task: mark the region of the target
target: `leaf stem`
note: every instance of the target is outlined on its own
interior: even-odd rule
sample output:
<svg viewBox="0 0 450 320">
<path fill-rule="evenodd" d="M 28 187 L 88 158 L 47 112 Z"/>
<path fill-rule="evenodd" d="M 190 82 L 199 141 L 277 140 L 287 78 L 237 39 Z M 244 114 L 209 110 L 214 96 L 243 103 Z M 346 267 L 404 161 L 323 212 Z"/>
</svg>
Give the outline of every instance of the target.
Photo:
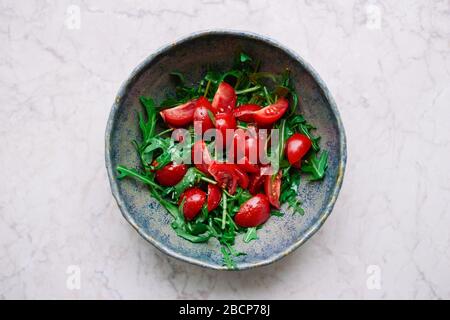
<svg viewBox="0 0 450 320">
<path fill-rule="evenodd" d="M 261 87 L 262 86 L 258 85 L 257 86 L 245 89 L 238 91 L 236 91 L 237 96 L 238 95 L 242 94 L 256 91 L 260 89 Z"/>
<path fill-rule="evenodd" d="M 271 104 L 273 103 L 268 92 L 266 87 L 264 86 L 263 88 L 264 94 L 268 103 Z"/>
<path fill-rule="evenodd" d="M 127 175 L 125 176 L 130 176 L 142 182 L 160 190 L 163 190 L 163 188 L 157 184 L 146 177 L 133 170 L 127 168 L 121 165 L 117 166 L 117 168 L 120 174 L 124 173 Z"/>
<path fill-rule="evenodd" d="M 222 196 L 223 206 L 222 219 L 222 223 L 221 228 L 224 229 L 225 229 L 226 220 L 227 210 L 227 196 L 225 192 L 223 192 Z"/>
<path fill-rule="evenodd" d="M 206 177 L 202 176 L 200 179 L 211 184 L 212 184 L 216 185 L 217 183 L 217 181 L 211 179 Z"/>
<path fill-rule="evenodd" d="M 161 136 L 165 134 L 174 130 L 174 128 L 170 128 L 168 129 L 163 131 L 158 133 L 158 134 L 155 135 L 155 137 Z"/>
<path fill-rule="evenodd" d="M 202 96 L 206 97 L 210 87 L 211 81 L 212 80 L 209 80 L 205 89 L 204 95 Z"/>
</svg>

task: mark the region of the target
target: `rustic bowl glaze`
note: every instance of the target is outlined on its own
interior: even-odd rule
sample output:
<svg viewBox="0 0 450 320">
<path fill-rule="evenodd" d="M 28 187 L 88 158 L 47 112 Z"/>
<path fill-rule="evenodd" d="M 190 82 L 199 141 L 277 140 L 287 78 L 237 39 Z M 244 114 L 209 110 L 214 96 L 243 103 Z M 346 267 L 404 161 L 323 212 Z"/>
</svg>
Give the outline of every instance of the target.
<svg viewBox="0 0 450 320">
<path fill-rule="evenodd" d="M 156 101 L 160 101 L 165 97 L 166 93 L 174 88 L 169 76 L 170 71 L 179 71 L 187 75 L 189 80 L 197 82 L 208 66 L 222 70 L 231 66 L 234 54 L 241 50 L 262 61 L 261 70 L 279 73 L 287 67 L 291 70 L 295 86 L 300 98 L 299 108 L 306 119 L 317 127 L 317 134 L 322 137 L 321 144 L 325 150 L 329 150 L 329 166 L 325 179 L 320 182 L 309 182 L 303 178 L 299 192 L 305 211 L 304 216 L 287 214 L 282 217 L 271 217 L 262 229 L 258 230 L 258 240 L 247 244 L 242 241 L 242 235 L 237 238 L 236 249 L 246 253 L 246 255 L 235 258 L 238 270 L 269 264 L 287 255 L 306 241 L 319 229 L 331 212 L 342 184 L 346 162 L 346 144 L 344 128 L 335 103 L 325 84 L 311 66 L 295 53 L 279 44 L 262 36 L 245 32 L 225 31 L 209 31 L 194 34 L 161 49 L 144 60 L 131 74 L 119 90 L 111 111 L 106 130 L 106 166 L 113 194 L 125 219 L 147 240 L 159 249 L 169 255 L 194 264 L 214 269 L 225 270 L 218 242 L 214 238 L 204 245 L 191 243 L 177 236 L 170 225 L 172 219 L 170 215 L 155 199 L 151 198 L 146 186 L 131 179 L 117 180 L 116 165 L 121 164 L 131 167 L 139 167 L 139 160 L 131 141 L 140 135 L 136 112 L 142 108 L 138 100 L 141 95 L 152 96 Z"/>
</svg>

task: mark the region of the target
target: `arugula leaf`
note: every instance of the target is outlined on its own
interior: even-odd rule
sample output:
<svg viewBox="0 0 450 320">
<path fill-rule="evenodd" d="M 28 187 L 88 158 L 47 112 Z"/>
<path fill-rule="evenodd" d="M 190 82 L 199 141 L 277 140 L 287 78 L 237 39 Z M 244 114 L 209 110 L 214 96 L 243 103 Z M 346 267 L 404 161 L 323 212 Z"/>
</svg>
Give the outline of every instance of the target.
<svg viewBox="0 0 450 320">
<path fill-rule="evenodd" d="M 183 229 L 179 228 L 175 228 L 177 229 L 174 229 L 177 235 L 191 242 L 196 243 L 201 243 L 206 242 L 211 238 L 211 234 L 210 233 L 206 233 L 203 235 L 195 235 L 187 232 Z"/>
<path fill-rule="evenodd" d="M 209 230 L 208 229 L 207 225 L 203 223 L 199 222 L 188 222 L 190 223 L 186 223 L 186 230 L 190 233 L 194 235 L 199 235 L 204 233 Z"/>
<path fill-rule="evenodd" d="M 258 237 L 256 232 L 256 228 L 257 227 L 247 228 L 247 232 L 244 237 L 244 241 L 245 243 L 249 243 L 250 241 L 258 239 Z"/>
<path fill-rule="evenodd" d="M 209 81 L 216 85 L 217 85 L 220 83 L 222 76 L 221 72 L 209 70 L 206 74 L 204 78 L 207 81 Z"/>
<path fill-rule="evenodd" d="M 236 268 L 236 264 L 232 258 L 231 258 L 229 250 L 226 249 L 229 249 L 225 246 L 223 246 L 222 245 L 221 250 L 223 257 L 224 261 L 224 265 L 227 266 L 228 269 L 234 269 Z"/>
<path fill-rule="evenodd" d="M 199 183 L 201 179 L 202 180 L 205 181 L 209 183 L 216 184 L 217 182 L 206 177 L 205 174 L 200 171 L 196 168 L 194 167 L 190 167 L 180 182 L 173 187 L 173 191 L 175 196 L 178 197 L 188 188 L 193 186 Z"/>
<path fill-rule="evenodd" d="M 270 215 L 271 213 L 271 216 L 281 217 L 285 215 L 279 210 L 273 210 L 275 209 L 271 210 Z"/>
<path fill-rule="evenodd" d="M 243 52 L 241 52 L 239 56 L 240 60 L 240 62 L 244 63 L 250 61 L 252 61 L 252 58 L 248 55 Z"/>
<path fill-rule="evenodd" d="M 146 120 L 141 112 L 138 112 L 139 120 L 139 125 L 142 135 L 143 144 L 147 144 L 148 140 L 153 137 L 155 131 L 156 121 L 156 116 L 157 114 L 155 109 L 155 105 L 153 99 L 141 96 L 140 101 L 145 108 L 147 120 Z"/>
<path fill-rule="evenodd" d="M 320 143 L 320 137 L 316 137 L 312 134 L 311 130 L 316 128 L 310 124 L 306 121 L 302 115 L 296 114 L 288 117 L 287 122 L 287 136 L 289 137 L 295 133 L 299 132 L 307 136 L 311 141 L 313 150 L 317 152 L 320 150 L 319 141 Z"/>
<path fill-rule="evenodd" d="M 178 207 L 169 201 L 165 200 L 164 198 L 160 196 L 158 192 L 152 188 L 150 188 L 150 192 L 153 197 L 164 207 L 165 207 L 168 212 L 175 218 L 178 223 L 180 223 L 179 219 L 181 218 L 182 220 L 182 215 L 180 215 L 180 211 Z"/>
<path fill-rule="evenodd" d="M 238 70 L 232 70 L 225 73 L 221 76 L 220 81 L 221 82 L 230 77 L 232 77 L 236 79 L 237 80 L 242 76 L 242 72 Z"/>
<path fill-rule="evenodd" d="M 323 178 L 328 165 L 327 161 L 328 159 L 328 153 L 329 152 L 325 151 L 321 153 L 320 157 L 318 157 L 313 153 L 308 160 L 305 161 L 305 164 L 302 165 L 301 169 L 303 172 L 310 173 L 311 175 L 311 181 L 324 179 Z"/>
<path fill-rule="evenodd" d="M 280 199 L 280 203 L 287 203 L 289 207 L 293 209 L 294 214 L 297 213 L 303 215 L 304 211 L 302 207 L 301 208 L 301 203 L 297 195 L 301 177 L 298 170 L 291 170 L 290 171 L 291 167 L 282 170 L 282 185 Z"/>
<path fill-rule="evenodd" d="M 312 129 L 314 129 L 316 128 L 305 121 L 305 123 L 301 123 L 299 126 L 301 132 L 308 137 L 311 141 L 313 150 L 315 151 L 319 151 L 320 150 L 319 143 L 321 138 L 319 137 L 314 137 L 311 132 Z"/>
<path fill-rule="evenodd" d="M 144 183 L 152 187 L 157 189 L 162 190 L 163 188 L 157 184 L 148 177 L 138 172 L 137 170 L 128 168 L 124 166 L 120 165 L 116 168 L 119 174 L 117 179 L 122 179 L 126 177 L 131 177 Z"/>
</svg>

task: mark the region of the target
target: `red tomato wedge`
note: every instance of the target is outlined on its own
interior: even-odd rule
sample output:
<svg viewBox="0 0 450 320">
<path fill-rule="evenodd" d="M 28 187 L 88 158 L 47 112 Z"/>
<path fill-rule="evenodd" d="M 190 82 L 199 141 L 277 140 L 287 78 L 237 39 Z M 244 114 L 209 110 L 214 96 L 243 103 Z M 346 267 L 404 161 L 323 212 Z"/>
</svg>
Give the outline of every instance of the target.
<svg viewBox="0 0 450 320">
<path fill-rule="evenodd" d="M 306 154 L 310 149 L 312 144 L 310 139 L 305 135 L 299 133 L 295 133 L 287 140 L 285 149 L 285 153 L 290 164 L 296 167 L 300 167 L 300 161 Z"/>
<path fill-rule="evenodd" d="M 258 172 L 250 175 L 249 178 L 249 187 L 248 189 L 251 194 L 254 195 L 258 194 L 260 192 L 261 188 L 264 184 L 266 176 L 261 174 L 259 169 Z"/>
<path fill-rule="evenodd" d="M 184 199 L 183 209 L 183 213 L 186 219 L 186 220 L 190 221 L 194 219 L 198 214 L 201 210 L 206 200 L 206 193 L 199 188 L 195 187 L 190 187 L 192 188 L 187 189 L 181 194 L 179 202 L 180 204 Z"/>
<path fill-rule="evenodd" d="M 253 115 L 255 111 L 260 111 L 261 107 L 255 104 L 246 104 L 238 107 L 233 111 L 234 116 L 239 120 L 245 122 L 252 122 L 255 120 L 254 119 Z"/>
<path fill-rule="evenodd" d="M 214 114 L 221 113 L 230 113 L 235 108 L 237 97 L 234 88 L 226 82 L 221 82 L 219 85 L 212 102 L 212 110 Z"/>
<path fill-rule="evenodd" d="M 234 164 L 213 162 L 209 167 L 209 172 L 218 183 L 221 188 L 226 188 L 230 194 L 234 194 L 236 190 L 238 183 L 241 188 L 246 189 L 248 186 L 249 181 L 246 173 L 240 169 Z"/>
<path fill-rule="evenodd" d="M 238 166 L 236 166 L 235 171 L 238 178 L 238 183 L 241 188 L 246 189 L 248 188 L 249 182 L 249 178 L 245 171 L 244 171 Z"/>
<path fill-rule="evenodd" d="M 217 208 L 221 200 L 222 196 L 222 195 L 221 191 L 219 187 L 213 184 L 208 184 L 207 197 L 207 205 L 208 213 L 216 208 Z"/>
<path fill-rule="evenodd" d="M 259 146 L 259 140 L 257 130 L 253 127 L 249 127 L 245 132 L 241 130 L 236 130 L 233 141 L 234 145 L 234 150 L 236 162 L 240 168 L 247 172 L 255 173 L 259 172 L 258 162 Z"/>
<path fill-rule="evenodd" d="M 237 162 L 238 167 L 242 169 L 244 171 L 248 173 L 258 173 L 259 171 L 259 167 L 257 164 L 251 163 L 249 159 L 246 157 L 240 158 Z"/>
<path fill-rule="evenodd" d="M 208 110 L 212 110 L 212 106 L 208 99 L 206 97 L 202 96 L 198 98 L 196 102 L 196 107 L 204 107 L 208 109 Z"/>
<path fill-rule="evenodd" d="M 277 174 L 273 176 L 267 175 L 265 177 L 265 184 L 264 186 L 265 192 L 271 205 L 278 209 L 280 208 L 280 202 L 279 202 L 281 187 L 281 178 L 282 174 L 281 169 Z"/>
<path fill-rule="evenodd" d="M 211 163 L 211 156 L 204 141 L 200 140 L 199 140 L 194 143 L 194 144 L 192 148 L 191 160 L 195 167 L 204 173 L 209 175 L 209 171 L 208 171 L 210 163 Z"/>
<path fill-rule="evenodd" d="M 289 104 L 287 99 L 283 98 L 279 98 L 275 103 L 265 107 L 253 113 L 253 117 L 255 122 L 260 126 L 267 126 L 272 124 L 280 119 L 284 114 L 288 108 Z"/>
<path fill-rule="evenodd" d="M 201 126 L 201 132 L 202 134 L 207 130 L 215 127 L 209 115 L 208 111 L 210 111 L 212 107 L 210 103 L 206 98 L 202 96 L 197 100 L 195 109 L 193 115 L 194 126 L 199 125 Z"/>
<path fill-rule="evenodd" d="M 255 227 L 260 225 L 267 221 L 270 216 L 270 205 L 267 196 L 263 194 L 257 194 L 242 204 L 239 210 L 234 217 L 236 224 L 242 227 Z"/>
<path fill-rule="evenodd" d="M 259 161 L 257 156 L 259 151 L 259 139 L 257 129 L 254 127 L 250 127 L 246 130 L 238 129 L 234 131 L 233 142 L 235 158 L 239 159 L 245 156 L 250 159 L 254 159 L 256 164 Z"/>
<path fill-rule="evenodd" d="M 186 173 L 188 168 L 185 164 L 175 164 L 171 163 L 158 170 L 156 170 L 155 174 L 155 178 L 158 183 L 163 186 L 173 186 L 180 182 Z"/>
<path fill-rule="evenodd" d="M 160 114 L 164 121 L 169 125 L 175 127 L 183 127 L 189 124 L 193 121 L 193 117 L 195 109 L 196 102 L 197 101 L 193 100 L 181 105 L 161 111 Z"/>
<path fill-rule="evenodd" d="M 224 147 L 228 147 L 232 140 L 227 138 L 227 129 L 232 129 L 232 130 L 236 129 L 236 121 L 232 113 L 220 113 L 216 115 L 215 119 L 216 125 L 216 129 L 221 132 L 222 138 L 222 142 Z M 216 136 L 216 144 L 218 144 L 218 139 Z"/>
</svg>

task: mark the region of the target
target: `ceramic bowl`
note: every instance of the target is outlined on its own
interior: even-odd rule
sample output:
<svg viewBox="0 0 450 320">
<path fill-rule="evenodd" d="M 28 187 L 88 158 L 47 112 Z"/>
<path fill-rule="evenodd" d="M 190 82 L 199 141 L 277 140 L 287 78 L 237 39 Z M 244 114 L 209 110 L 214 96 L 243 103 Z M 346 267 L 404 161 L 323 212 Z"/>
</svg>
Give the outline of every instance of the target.
<svg viewBox="0 0 450 320">
<path fill-rule="evenodd" d="M 321 146 L 329 152 L 329 166 L 324 180 L 320 182 L 309 182 L 303 179 L 299 192 L 305 211 L 303 216 L 296 214 L 286 214 L 282 217 L 271 217 L 262 229 L 258 230 L 258 240 L 244 243 L 239 235 L 235 248 L 247 254 L 234 259 L 239 270 L 268 264 L 285 256 L 304 243 L 319 229 L 331 212 L 339 192 L 343 179 L 346 160 L 346 145 L 344 129 L 336 105 L 325 84 L 311 66 L 297 54 L 272 40 L 255 34 L 231 31 L 209 31 L 194 34 L 164 47 L 144 60 L 131 74 L 119 90 L 110 114 L 106 130 L 106 165 L 112 192 L 124 217 L 136 230 L 142 236 L 157 248 L 171 256 L 197 265 L 214 269 L 225 270 L 218 242 L 214 238 L 204 245 L 191 243 L 177 236 L 170 225 L 172 218 L 165 209 L 155 199 L 151 198 L 146 186 L 131 179 L 118 180 L 116 168 L 119 163 L 134 168 L 139 167 L 139 160 L 131 141 L 140 135 L 137 118 L 137 111 L 142 110 L 139 101 L 140 95 L 151 96 L 157 101 L 161 101 L 169 91 L 174 89 L 169 73 L 176 70 L 182 72 L 192 81 L 198 81 L 208 66 L 222 70 L 230 67 L 235 53 L 241 50 L 262 61 L 261 70 L 279 73 L 287 67 L 291 70 L 294 84 L 300 98 L 299 108 L 306 119 L 317 127 L 317 134 L 322 137 Z"/>
</svg>

